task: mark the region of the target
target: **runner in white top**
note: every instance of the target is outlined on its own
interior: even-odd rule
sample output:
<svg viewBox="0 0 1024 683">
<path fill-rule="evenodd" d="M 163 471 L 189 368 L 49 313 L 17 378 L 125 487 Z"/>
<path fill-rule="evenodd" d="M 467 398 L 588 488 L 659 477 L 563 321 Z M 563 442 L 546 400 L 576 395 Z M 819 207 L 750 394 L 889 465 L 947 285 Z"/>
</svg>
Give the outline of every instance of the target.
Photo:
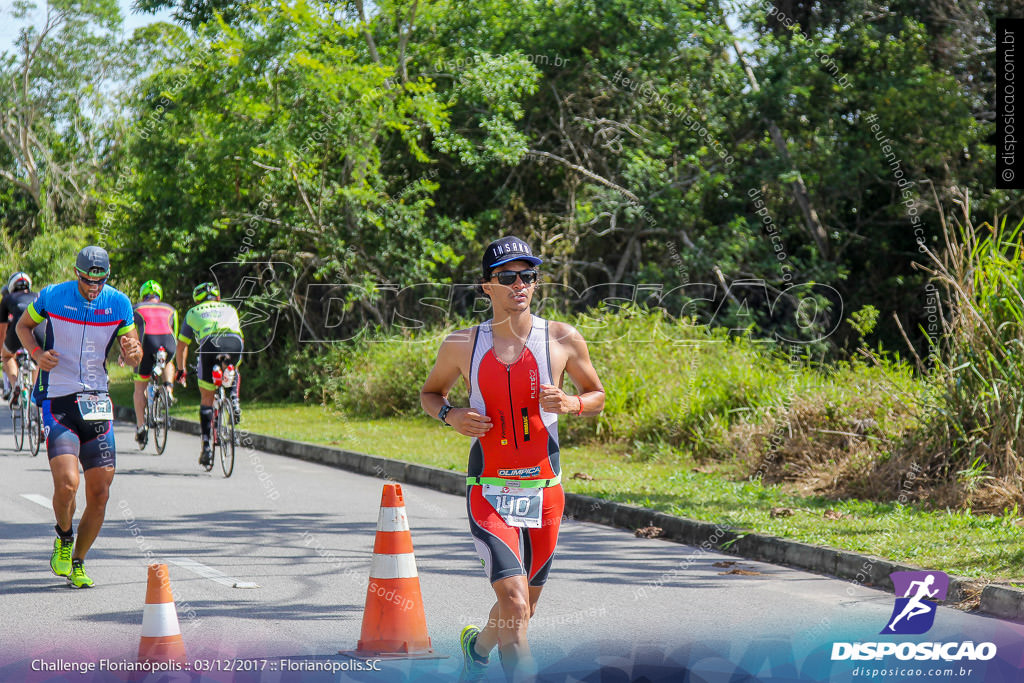
<svg viewBox="0 0 1024 683">
<path fill-rule="evenodd" d="M 79 253 L 75 264 L 77 279 L 44 288 L 16 324 L 18 337 L 40 369 L 40 376 L 32 397 L 41 407 L 54 492 L 53 502 L 57 532 L 50 564 L 53 573 L 67 577 L 73 588 L 92 587 L 93 581 L 84 573 L 84 559 L 100 530 L 115 469 L 115 446 L 112 425 L 112 407 L 107 390 L 108 382 L 105 361 L 114 339 L 119 336 L 122 358 L 134 367 L 141 359 L 142 351 L 135 328 L 130 300 L 122 293 L 105 285 L 110 270 L 107 252 L 98 246 L 88 246 Z M 86 503 L 75 544 L 72 525 L 81 462 L 86 484 Z M 33 329 L 44 320 L 48 321 L 45 343 L 41 348 L 33 338 Z"/>
</svg>

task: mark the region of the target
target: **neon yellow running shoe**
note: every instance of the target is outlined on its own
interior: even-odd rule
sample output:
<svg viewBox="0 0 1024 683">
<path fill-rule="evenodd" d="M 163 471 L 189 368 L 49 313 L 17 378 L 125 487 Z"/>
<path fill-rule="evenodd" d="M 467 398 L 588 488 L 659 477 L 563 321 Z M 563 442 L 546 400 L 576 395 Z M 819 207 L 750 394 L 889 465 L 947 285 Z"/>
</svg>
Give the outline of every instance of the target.
<svg viewBox="0 0 1024 683">
<path fill-rule="evenodd" d="M 58 536 L 54 542 L 53 551 L 51 555 L 50 564 L 51 569 L 54 575 L 68 577 L 72 570 L 72 558 L 73 540 L 64 541 Z"/>
<path fill-rule="evenodd" d="M 82 560 L 73 560 L 71 572 L 67 578 L 72 588 L 83 588 L 92 587 L 94 584 L 93 580 L 86 575 L 84 571 L 84 564 Z"/>
<path fill-rule="evenodd" d="M 486 667 L 489 662 L 489 657 L 480 657 L 474 650 L 475 641 L 480 632 L 479 628 L 473 625 L 464 627 L 460 635 L 460 643 L 464 659 L 463 669 L 460 681 L 477 681 L 482 680 L 486 672 Z"/>
</svg>

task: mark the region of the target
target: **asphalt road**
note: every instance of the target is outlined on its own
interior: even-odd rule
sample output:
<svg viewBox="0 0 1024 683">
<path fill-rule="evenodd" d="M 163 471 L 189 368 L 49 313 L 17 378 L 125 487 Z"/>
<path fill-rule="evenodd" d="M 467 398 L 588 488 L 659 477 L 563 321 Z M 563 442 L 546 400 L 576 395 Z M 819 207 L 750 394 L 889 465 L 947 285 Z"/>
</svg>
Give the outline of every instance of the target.
<svg viewBox="0 0 1024 683">
<path fill-rule="evenodd" d="M 0 680 L 109 680 L 101 675 L 32 671 L 52 661 L 134 662 L 138 646 L 149 562 L 167 562 L 189 660 L 225 662 L 254 657 L 263 670 L 253 673 L 213 671 L 200 680 L 279 681 L 334 680 L 454 680 L 461 665 L 457 636 L 465 623 L 482 623 L 493 596 L 472 547 L 463 498 L 403 485 L 429 632 L 440 659 L 381 663 L 383 671 L 312 673 L 295 668 L 352 665 L 336 652 L 354 648 L 359 637 L 383 480 L 239 447 L 234 476 L 203 472 L 197 463 L 198 438 L 172 433 L 164 456 L 138 452 L 129 427 L 117 425 L 118 466 L 101 535 L 86 560 L 95 588 L 75 591 L 49 572 L 48 559 L 53 536 L 52 489 L 45 453 L 35 458 L 14 451 L 7 411 L 0 408 L 0 529 L 0 633 L 3 637 Z M 685 680 L 696 681 L 871 680 L 855 674 L 856 666 L 907 667 L 903 661 L 830 662 L 833 642 L 894 640 L 879 634 L 893 610 L 893 595 L 840 580 L 723 555 L 665 541 L 636 538 L 629 532 L 566 520 L 554 566 L 529 634 L 545 680 Z M 942 669 L 928 680 L 1021 681 L 1022 627 L 940 606 L 931 632 L 903 640 L 995 642 L 1000 653 L 990 662 L 909 662 L 909 666 Z M 890 674 L 872 680 L 917 680 Z M 84 505 L 84 491 L 79 491 L 79 514 Z"/>
</svg>

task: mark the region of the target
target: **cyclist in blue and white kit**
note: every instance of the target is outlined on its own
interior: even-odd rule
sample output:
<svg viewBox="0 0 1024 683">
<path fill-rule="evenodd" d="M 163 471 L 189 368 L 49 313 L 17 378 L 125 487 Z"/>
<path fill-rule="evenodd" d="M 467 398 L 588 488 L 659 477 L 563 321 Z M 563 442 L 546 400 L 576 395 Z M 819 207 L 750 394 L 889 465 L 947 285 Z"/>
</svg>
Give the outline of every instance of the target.
<svg viewBox="0 0 1024 683">
<path fill-rule="evenodd" d="M 105 360 L 115 337 L 119 337 L 122 358 L 131 366 L 139 364 L 143 352 L 135 327 L 131 302 L 125 294 L 105 285 L 109 272 L 109 259 L 105 249 L 89 245 L 77 255 L 75 267 L 77 279 L 45 287 L 17 322 L 17 335 L 41 370 L 32 399 L 41 405 L 49 462 L 54 484 L 53 503 L 57 536 L 49 565 L 57 576 L 66 576 L 72 588 L 92 587 L 93 582 L 84 572 L 84 559 L 101 528 L 115 468 L 115 445 Z M 74 539 L 72 523 L 79 480 L 79 461 L 85 474 L 86 504 L 79 526 L 77 544 Z M 38 346 L 33 337 L 33 329 L 46 319 L 48 323 L 44 346 Z"/>
</svg>

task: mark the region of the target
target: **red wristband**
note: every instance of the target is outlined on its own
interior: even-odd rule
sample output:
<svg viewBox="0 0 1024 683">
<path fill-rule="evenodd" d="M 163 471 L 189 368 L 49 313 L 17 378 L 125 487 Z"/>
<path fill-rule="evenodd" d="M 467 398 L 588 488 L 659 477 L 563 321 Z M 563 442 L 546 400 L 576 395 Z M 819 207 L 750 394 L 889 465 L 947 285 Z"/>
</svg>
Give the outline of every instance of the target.
<svg viewBox="0 0 1024 683">
<path fill-rule="evenodd" d="M 575 397 L 579 400 L 580 406 L 579 410 L 576 413 L 577 416 L 581 415 L 583 411 L 583 404 L 582 399 L 580 395 L 578 395 Z"/>
<path fill-rule="evenodd" d="M 35 352 L 36 351 L 41 349 L 40 345 L 33 348 L 33 349 L 29 354 L 30 358 L 34 360 L 34 356 Z"/>
</svg>

